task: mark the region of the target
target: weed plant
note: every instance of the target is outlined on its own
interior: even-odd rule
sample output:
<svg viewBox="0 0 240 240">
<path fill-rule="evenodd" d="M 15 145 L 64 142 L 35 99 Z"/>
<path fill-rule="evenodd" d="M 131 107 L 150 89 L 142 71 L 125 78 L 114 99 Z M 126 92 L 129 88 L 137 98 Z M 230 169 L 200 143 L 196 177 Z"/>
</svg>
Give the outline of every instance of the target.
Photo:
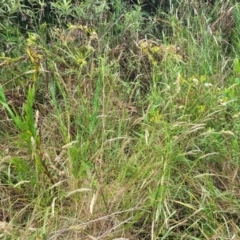
<svg viewBox="0 0 240 240">
<path fill-rule="evenodd" d="M 125 1 L 49 1 L 36 6 L 37 0 L 28 5 L 18 1 L 4 1 L 0 8 L 0 54 L 0 201 L 0 239 L 147 239 L 221 240 L 240 239 L 239 159 L 240 129 L 239 121 L 240 113 L 239 101 L 240 91 L 240 58 L 239 47 L 240 33 L 239 4 L 233 1 L 172 1 L 165 6 L 162 0 L 159 8 L 147 14 L 147 7 Z M 19 17 L 27 16 L 28 23 L 19 21 Z"/>
</svg>

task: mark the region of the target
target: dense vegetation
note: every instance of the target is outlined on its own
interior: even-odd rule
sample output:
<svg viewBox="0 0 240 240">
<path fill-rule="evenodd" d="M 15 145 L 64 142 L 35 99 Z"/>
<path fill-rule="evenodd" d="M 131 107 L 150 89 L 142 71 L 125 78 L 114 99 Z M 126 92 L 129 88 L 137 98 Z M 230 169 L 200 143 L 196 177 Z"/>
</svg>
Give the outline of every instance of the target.
<svg viewBox="0 0 240 240">
<path fill-rule="evenodd" d="M 234 1 L 177 0 L 173 1 L 123 1 L 119 0 L 45 1 L 31 1 L 3 0 L 0 7 L 0 190 L 0 239 L 99 239 L 146 239 L 221 240 L 240 239 L 240 158 L 239 154 L 240 136 L 240 50 L 240 5 Z"/>
</svg>

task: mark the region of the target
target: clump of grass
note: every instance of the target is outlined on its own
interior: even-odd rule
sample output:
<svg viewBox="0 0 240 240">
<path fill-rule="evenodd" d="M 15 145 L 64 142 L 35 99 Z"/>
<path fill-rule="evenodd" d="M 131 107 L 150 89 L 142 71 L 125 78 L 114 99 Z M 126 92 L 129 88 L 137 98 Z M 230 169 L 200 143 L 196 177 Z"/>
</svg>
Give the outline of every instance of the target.
<svg viewBox="0 0 240 240">
<path fill-rule="evenodd" d="M 11 46 L 6 52 L 1 44 L 1 59 L 0 98 L 1 108 L 0 147 L 1 151 L 0 176 L 1 203 L 0 218 L 0 236 L 4 239 L 173 239 L 233 239 L 239 237 L 239 206 L 238 191 L 240 183 L 238 175 L 239 169 L 238 155 L 239 149 L 239 58 L 237 49 L 239 37 L 238 4 L 229 1 L 223 5 L 217 0 L 212 6 L 195 0 L 188 4 L 184 1 L 171 5 L 168 13 L 158 9 L 154 16 L 145 14 L 139 5 L 134 6 L 117 1 L 112 5 L 104 1 L 93 5 L 94 1 L 84 1 L 80 3 L 58 2 L 52 4 L 59 26 L 39 22 L 31 32 L 21 35 L 20 31 L 9 32 L 4 24 L 3 34 Z M 232 42 L 227 38 L 223 25 L 216 29 L 216 23 L 222 19 L 223 13 L 233 13 Z M 16 35 L 26 40 L 20 44 L 16 39 Z"/>
</svg>

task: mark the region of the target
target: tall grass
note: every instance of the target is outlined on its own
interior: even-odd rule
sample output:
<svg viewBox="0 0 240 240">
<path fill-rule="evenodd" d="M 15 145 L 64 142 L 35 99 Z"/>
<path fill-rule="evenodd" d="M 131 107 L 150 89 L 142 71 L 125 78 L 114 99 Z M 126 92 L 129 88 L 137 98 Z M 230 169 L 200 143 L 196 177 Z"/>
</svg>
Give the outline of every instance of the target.
<svg viewBox="0 0 240 240">
<path fill-rule="evenodd" d="M 25 23 L 11 24 L 21 9 L 32 11 L 19 3 L 6 1 L 0 12 L 5 19 L 1 25 L 1 35 L 4 40 L 0 49 L 0 101 L 1 105 L 0 146 L 0 236 L 4 239 L 220 239 L 239 239 L 239 132 L 239 76 L 240 68 L 238 47 L 239 43 L 239 5 L 233 1 L 208 3 L 204 1 L 178 1 L 149 13 L 144 12 L 147 8 L 116 0 L 112 2 L 87 0 L 78 2 L 58 1 L 50 5 L 53 12 L 43 6 L 34 10 L 29 16 L 33 25 L 31 29 L 25 27 Z"/>
</svg>

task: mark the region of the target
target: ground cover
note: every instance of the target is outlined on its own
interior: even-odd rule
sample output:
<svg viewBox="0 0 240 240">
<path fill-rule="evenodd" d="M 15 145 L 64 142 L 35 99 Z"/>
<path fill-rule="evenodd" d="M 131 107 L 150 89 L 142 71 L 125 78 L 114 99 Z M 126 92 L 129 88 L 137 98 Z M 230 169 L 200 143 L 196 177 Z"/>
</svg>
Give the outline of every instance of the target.
<svg viewBox="0 0 240 240">
<path fill-rule="evenodd" d="M 179 1 L 153 11 L 151 6 L 151 13 L 142 10 L 148 8 L 118 0 L 109 2 L 87 0 L 74 2 L 57 1 L 47 5 L 29 5 L 12 1 L 5 1 L 0 8 L 0 33 L 1 39 L 0 50 L 0 235 L 2 239 L 197 239 L 240 239 L 239 155 L 240 113 L 239 97 L 240 93 L 240 54 L 239 50 L 240 28 L 240 6 L 234 1 Z"/>
</svg>

